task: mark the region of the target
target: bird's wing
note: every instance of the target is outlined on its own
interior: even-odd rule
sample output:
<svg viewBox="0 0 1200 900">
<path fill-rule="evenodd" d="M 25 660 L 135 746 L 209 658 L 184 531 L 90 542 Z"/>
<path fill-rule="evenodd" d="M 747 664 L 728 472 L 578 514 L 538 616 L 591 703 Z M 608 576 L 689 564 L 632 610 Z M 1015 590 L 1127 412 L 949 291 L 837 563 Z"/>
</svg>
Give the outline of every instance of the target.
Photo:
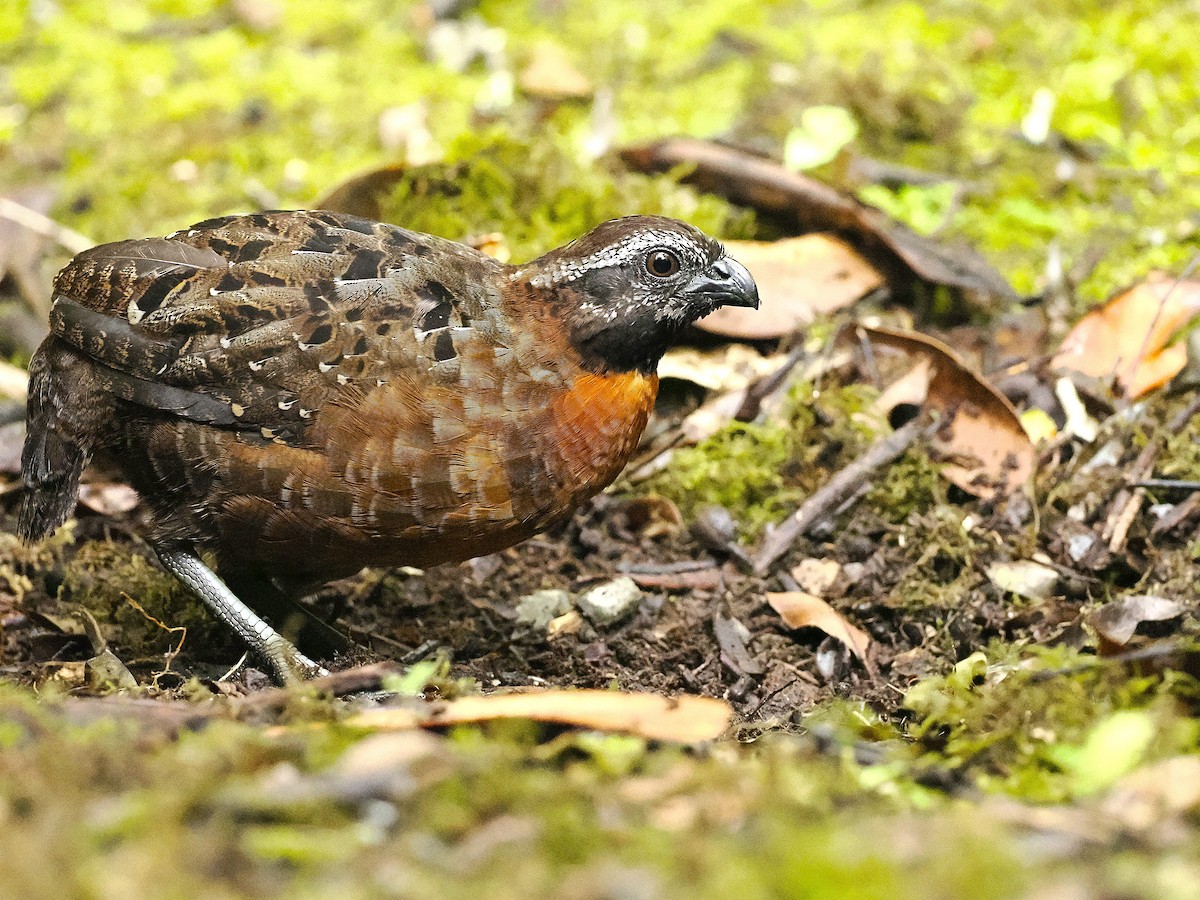
<svg viewBox="0 0 1200 900">
<path fill-rule="evenodd" d="M 354 217 L 324 212 L 283 212 L 214 219 L 169 236 L 103 245 L 79 255 L 56 277 L 52 332 L 93 360 L 103 383 L 114 395 L 143 406 L 194 421 L 253 432 L 277 441 L 300 445 L 316 411 L 327 404 L 350 402 L 399 377 L 419 384 L 454 381 L 461 351 L 472 344 L 506 345 L 505 323 L 488 291 L 500 264 L 459 244 Z"/>
</svg>

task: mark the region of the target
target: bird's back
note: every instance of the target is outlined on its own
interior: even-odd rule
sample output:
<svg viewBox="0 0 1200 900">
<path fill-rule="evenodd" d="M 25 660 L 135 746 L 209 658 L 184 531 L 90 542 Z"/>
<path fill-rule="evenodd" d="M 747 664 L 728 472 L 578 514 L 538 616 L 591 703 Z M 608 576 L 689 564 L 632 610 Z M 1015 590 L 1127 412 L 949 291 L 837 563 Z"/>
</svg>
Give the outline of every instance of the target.
<svg viewBox="0 0 1200 900">
<path fill-rule="evenodd" d="M 213 546 L 224 559 L 252 560 L 265 570 L 318 580 L 352 572 L 364 564 L 429 563 L 465 558 L 512 544 L 558 518 L 613 478 L 635 447 L 655 394 L 652 375 L 585 373 L 550 311 L 506 286 L 506 267 L 460 244 L 352 217 L 320 212 L 218 218 L 171 236 L 106 245 L 81 254 L 56 278 L 52 335 L 34 363 L 26 474 L 55 507 L 24 518 L 27 533 L 43 532 L 62 516 L 61 439 L 110 449 L 155 510 L 154 539 Z M 64 397 L 74 392 L 102 414 L 72 412 Z M 63 416 L 76 419 L 60 434 Z"/>
</svg>

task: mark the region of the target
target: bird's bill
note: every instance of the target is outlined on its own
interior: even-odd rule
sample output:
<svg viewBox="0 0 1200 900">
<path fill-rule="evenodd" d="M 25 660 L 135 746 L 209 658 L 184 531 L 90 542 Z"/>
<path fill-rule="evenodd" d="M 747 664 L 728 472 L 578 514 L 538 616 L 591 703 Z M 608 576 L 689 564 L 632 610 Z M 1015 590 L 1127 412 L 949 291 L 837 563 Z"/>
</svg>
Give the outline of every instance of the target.
<svg viewBox="0 0 1200 900">
<path fill-rule="evenodd" d="M 686 286 L 685 293 L 698 299 L 703 299 L 713 309 L 719 306 L 732 306 L 759 309 L 760 302 L 757 286 L 749 270 L 739 262 L 731 258 L 725 257 L 712 264 L 708 269 L 694 277 Z"/>
</svg>

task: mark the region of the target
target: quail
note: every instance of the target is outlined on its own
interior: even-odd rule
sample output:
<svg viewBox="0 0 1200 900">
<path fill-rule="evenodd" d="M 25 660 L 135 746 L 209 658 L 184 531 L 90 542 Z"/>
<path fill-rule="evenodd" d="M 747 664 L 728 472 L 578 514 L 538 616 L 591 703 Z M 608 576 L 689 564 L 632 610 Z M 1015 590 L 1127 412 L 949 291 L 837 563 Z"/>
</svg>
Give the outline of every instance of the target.
<svg viewBox="0 0 1200 900">
<path fill-rule="evenodd" d="M 434 566 L 506 549 L 558 521 L 614 480 L 637 446 L 657 393 L 657 362 L 686 325 L 723 305 L 758 307 L 755 280 L 719 243 L 688 224 L 662 217 L 636 216 L 606 221 L 576 240 L 523 265 L 506 265 L 459 243 L 394 226 L 327 211 L 281 211 L 212 219 L 167 236 L 107 244 L 77 255 L 55 278 L 50 334 L 31 360 L 20 533 L 27 541 L 47 536 L 71 515 L 83 469 L 97 452 L 111 457 L 148 504 L 147 538 L 162 562 L 259 655 L 282 682 L 324 672 L 237 595 L 258 605 L 248 585 L 272 583 L 297 591 L 352 574 L 365 566 Z"/>
</svg>

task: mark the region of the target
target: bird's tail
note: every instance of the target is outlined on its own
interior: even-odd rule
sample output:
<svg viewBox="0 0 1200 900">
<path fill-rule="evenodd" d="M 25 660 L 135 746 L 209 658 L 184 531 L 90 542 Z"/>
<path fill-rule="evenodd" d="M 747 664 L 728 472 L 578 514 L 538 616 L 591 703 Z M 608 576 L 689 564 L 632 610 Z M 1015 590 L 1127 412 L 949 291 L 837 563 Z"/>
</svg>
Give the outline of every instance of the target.
<svg viewBox="0 0 1200 900">
<path fill-rule="evenodd" d="M 18 533 L 25 542 L 44 538 L 63 524 L 73 511 L 82 473 L 91 457 L 98 437 L 106 422 L 111 422 L 112 398 L 97 383 L 88 361 L 58 339 L 51 337 L 39 349 L 31 361 L 27 411 L 27 431 L 22 456 L 22 472 L 25 490 L 18 521 Z"/>
</svg>

